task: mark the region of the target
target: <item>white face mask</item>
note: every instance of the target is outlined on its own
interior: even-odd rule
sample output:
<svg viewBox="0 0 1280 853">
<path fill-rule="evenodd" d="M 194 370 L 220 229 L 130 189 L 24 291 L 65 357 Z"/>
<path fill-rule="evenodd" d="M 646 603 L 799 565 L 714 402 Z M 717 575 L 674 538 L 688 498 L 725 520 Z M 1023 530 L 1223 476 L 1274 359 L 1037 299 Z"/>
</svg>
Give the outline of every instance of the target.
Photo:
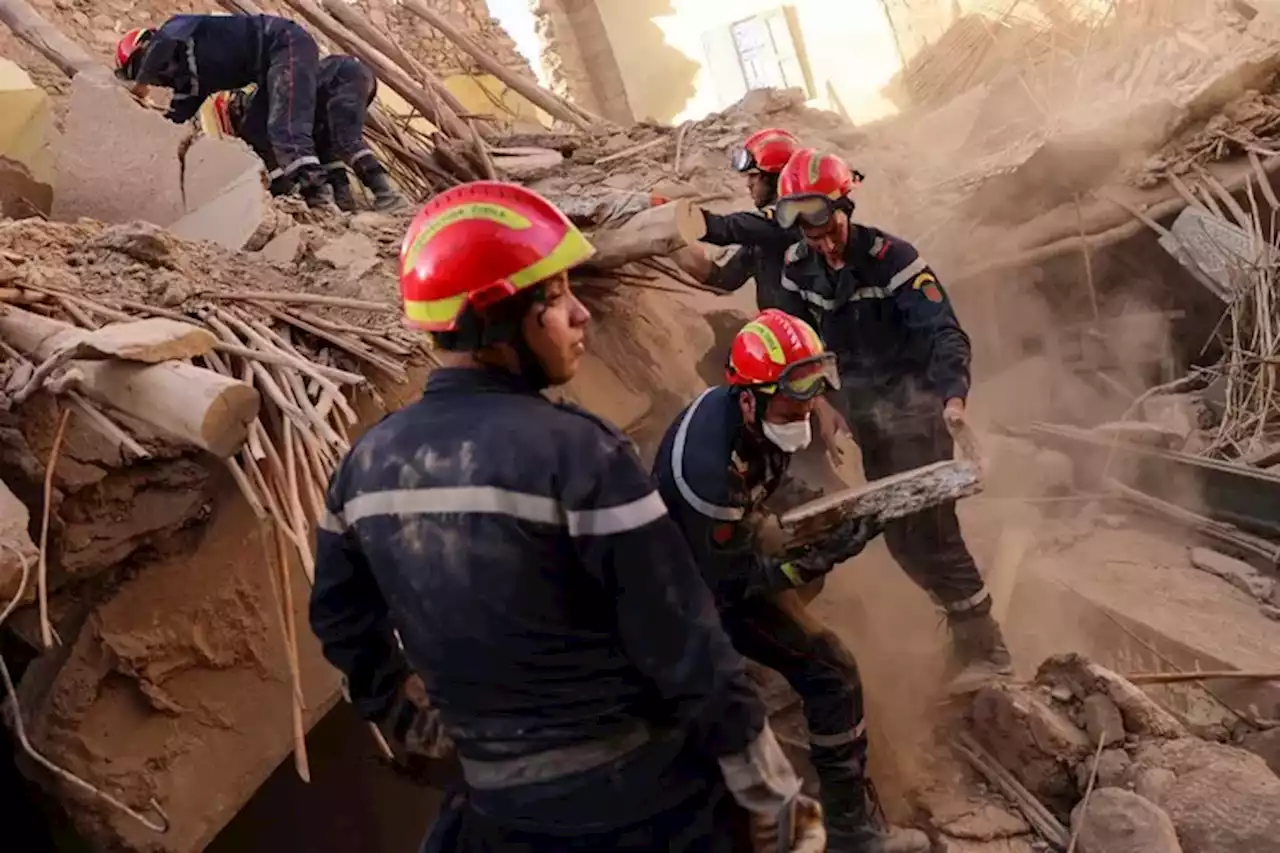
<svg viewBox="0 0 1280 853">
<path fill-rule="evenodd" d="M 804 420 L 785 423 L 773 423 L 766 420 L 761 424 L 765 437 L 783 451 L 789 453 L 795 453 L 809 445 L 811 440 L 811 431 L 810 420 L 807 416 Z"/>
</svg>

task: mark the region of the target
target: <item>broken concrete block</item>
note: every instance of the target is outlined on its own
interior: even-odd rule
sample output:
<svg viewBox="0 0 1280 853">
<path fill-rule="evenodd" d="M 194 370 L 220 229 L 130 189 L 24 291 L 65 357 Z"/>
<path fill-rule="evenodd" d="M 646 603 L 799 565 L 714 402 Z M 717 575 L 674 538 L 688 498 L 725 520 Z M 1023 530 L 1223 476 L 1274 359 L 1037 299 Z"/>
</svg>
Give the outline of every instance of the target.
<svg viewBox="0 0 1280 853">
<path fill-rule="evenodd" d="M 1280 776 L 1280 728 L 1274 728 L 1265 731 L 1250 733 L 1241 740 L 1240 746 L 1262 758 L 1274 773 Z"/>
<path fill-rule="evenodd" d="M 379 260 L 377 247 L 365 234 L 349 233 L 327 243 L 314 253 L 316 258 L 329 264 L 335 268 L 345 271 L 349 279 L 358 279 L 375 266 Z"/>
<path fill-rule="evenodd" d="M 1001 684 L 981 689 L 975 696 L 970 711 L 974 734 L 1003 766 L 1015 775 L 1025 786 L 1042 799 L 1067 806 L 1076 799 L 1075 783 L 1069 768 L 1085 758 L 1091 752 L 1087 738 L 1070 720 L 1050 706 L 1035 689 L 1016 685 Z"/>
<path fill-rule="evenodd" d="M 398 238 L 403 229 L 396 218 L 384 213 L 369 211 L 363 211 L 352 216 L 350 220 L 351 229 L 367 234 L 376 235 L 389 229 L 395 230 Z"/>
<path fill-rule="evenodd" d="M 1108 697 L 1100 694 L 1092 694 L 1085 698 L 1083 705 L 1084 725 L 1091 741 L 1096 744 L 1101 740 L 1107 746 L 1122 742 L 1125 736 L 1123 720 L 1118 708 Z"/>
<path fill-rule="evenodd" d="M 89 247 L 108 249 L 119 252 L 138 261 L 154 266 L 166 265 L 172 251 L 172 237 L 164 229 L 149 222 L 136 221 L 112 226 L 106 229 L 89 243 Z"/>
<path fill-rule="evenodd" d="M 946 834 L 954 838 L 982 841 L 992 841 L 1003 838 L 1009 838 L 1029 832 L 1030 828 L 1022 818 L 1011 812 L 988 803 L 977 807 L 973 812 L 957 818 L 939 827 Z"/>
<path fill-rule="evenodd" d="M 1079 850 L 1083 853 L 1184 853 L 1173 824 L 1169 816 L 1157 806 L 1144 798 L 1126 790 L 1112 787 L 1104 787 L 1094 791 L 1087 804 L 1082 803 L 1073 810 L 1071 820 L 1073 827 L 1079 827 Z"/>
<path fill-rule="evenodd" d="M 191 144 L 184 156 L 183 186 L 186 212 L 194 211 L 213 201 L 250 172 L 258 176 L 264 171 L 262 162 L 248 145 L 236 138 L 220 138 L 202 135 Z"/>
<path fill-rule="evenodd" d="M 1201 570 L 1216 575 L 1246 594 L 1261 602 L 1269 602 L 1276 591 L 1276 581 L 1261 574 L 1248 564 L 1206 548 L 1196 547 L 1189 550 L 1191 564 Z"/>
<path fill-rule="evenodd" d="M 173 234 L 187 240 L 208 240 L 233 251 L 245 249 L 262 224 L 269 206 L 269 196 L 256 170 L 244 174 L 220 194 L 199 208 L 183 216 L 168 228 Z"/>
<path fill-rule="evenodd" d="M 1159 805 L 1163 800 L 1176 781 L 1176 775 L 1170 770 L 1163 768 L 1156 767 L 1143 770 L 1137 774 L 1133 787 L 1135 793 Z"/>
<path fill-rule="evenodd" d="M 1102 752 L 1098 757 L 1095 787 L 1123 787 L 1132 767 L 1132 761 L 1123 749 L 1109 749 Z M 1087 760 L 1076 766 L 1076 778 L 1077 790 L 1082 794 L 1087 789 L 1090 776 L 1093 772 L 1093 759 L 1091 755 Z"/>
<path fill-rule="evenodd" d="M 300 226 L 296 226 L 274 236 L 260 251 L 263 258 L 268 261 L 276 264 L 289 265 L 295 264 L 305 247 L 305 241 L 306 231 Z"/>
<path fill-rule="evenodd" d="M 1055 655 L 1043 662 L 1036 675 L 1036 682 L 1051 689 L 1058 686 L 1068 687 L 1074 695 L 1082 698 L 1096 692 L 1104 693 L 1119 709 L 1124 721 L 1126 732 L 1160 738 L 1183 738 L 1187 736 L 1186 730 L 1178 720 L 1151 699 L 1136 686 L 1116 673 L 1077 654 Z"/>
<path fill-rule="evenodd" d="M 0 59 L 0 214 L 14 218 L 25 218 L 39 214 L 48 215 L 51 210 L 54 148 L 57 132 L 54 128 L 49 96 L 19 66 L 7 59 Z"/>
<path fill-rule="evenodd" d="M 80 73 L 71 82 L 71 97 L 61 140 L 57 143 L 52 218 L 65 221 L 87 217 L 110 223 L 142 220 L 166 228 L 184 215 L 178 150 L 188 130 L 165 119 L 161 114 L 138 105 L 123 87 L 108 79 Z"/>
<path fill-rule="evenodd" d="M 1172 820 L 1185 853 L 1260 853 L 1276 850 L 1276 839 L 1280 837 L 1280 780 L 1258 756 L 1241 749 L 1189 738 L 1165 745 L 1161 750 L 1177 779 L 1160 804 Z"/>
</svg>

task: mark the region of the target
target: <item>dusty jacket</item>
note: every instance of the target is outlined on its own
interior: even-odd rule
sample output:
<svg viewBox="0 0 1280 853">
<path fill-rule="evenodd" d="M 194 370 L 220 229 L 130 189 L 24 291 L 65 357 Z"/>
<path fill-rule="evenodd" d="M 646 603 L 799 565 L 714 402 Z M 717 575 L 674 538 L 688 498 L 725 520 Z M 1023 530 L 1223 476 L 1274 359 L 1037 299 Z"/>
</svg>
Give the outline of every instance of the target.
<svg viewBox="0 0 1280 853">
<path fill-rule="evenodd" d="M 217 92 L 241 88 L 251 83 L 264 84 L 270 54 L 284 33 L 302 29 L 294 22 L 273 16 L 217 15 L 178 15 L 171 18 L 157 30 L 147 45 L 136 79 L 138 83 L 164 86 L 174 90 L 173 99 L 167 116 L 174 122 L 186 122 L 198 112 L 205 99 Z"/>
<path fill-rule="evenodd" d="M 793 583 L 782 568 L 783 560 L 758 553 L 750 517 L 780 486 L 791 457 L 763 438 L 745 434 L 736 389 L 726 385 L 706 390 L 679 414 L 664 436 L 653 468 L 659 491 L 693 551 L 705 579 L 723 608 L 752 595 L 791 588 Z"/>
<path fill-rule="evenodd" d="M 743 212 L 721 215 L 703 211 L 707 228 L 703 241 L 712 245 L 738 247 L 725 261 L 713 267 L 707 284 L 725 292 L 736 291 L 751 279 L 755 280 L 758 309 L 777 308 L 796 315 L 803 303 L 797 301 L 796 295 L 784 289 L 781 284 L 786 250 L 799 239 L 798 234 L 783 229 L 773 220 L 771 209 L 761 212 Z"/>
<path fill-rule="evenodd" d="M 869 226 L 855 226 L 845 251 L 846 265 L 839 271 L 831 271 L 821 255 L 800 242 L 788 250 L 783 287 L 801 297 L 808 306 L 808 314 L 828 347 L 838 355 L 844 397 L 854 411 L 872 406 L 881 398 L 901 407 L 934 406 L 951 397 L 967 398 L 970 382 L 970 344 L 937 277 L 910 243 Z"/>
<path fill-rule="evenodd" d="M 421 400 L 385 418 L 357 442 L 332 478 L 319 537 L 310 621 L 328 659 L 346 676 L 354 706 L 369 719 L 383 715 L 406 669 L 391 630 L 397 629 L 409 664 L 421 675 L 463 762 L 469 785 L 494 819 L 571 831 L 642 820 L 708 783 L 706 769 L 689 770 L 691 750 L 705 760 L 743 754 L 766 732 L 762 710 L 681 536 L 626 437 L 580 409 L 550 402 L 509 373 L 443 368 L 433 373 Z"/>
</svg>

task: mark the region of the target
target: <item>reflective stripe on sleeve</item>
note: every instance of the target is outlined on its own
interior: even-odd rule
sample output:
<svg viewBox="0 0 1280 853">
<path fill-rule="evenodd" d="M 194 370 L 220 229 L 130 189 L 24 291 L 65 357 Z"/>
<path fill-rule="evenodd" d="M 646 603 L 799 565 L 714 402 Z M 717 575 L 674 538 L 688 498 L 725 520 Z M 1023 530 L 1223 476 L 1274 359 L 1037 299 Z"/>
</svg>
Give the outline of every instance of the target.
<svg viewBox="0 0 1280 853">
<path fill-rule="evenodd" d="M 495 514 L 530 522 L 565 527 L 571 536 L 607 536 L 641 528 L 665 515 L 667 510 L 658 493 L 654 491 L 636 500 L 615 506 L 583 510 L 566 510 L 552 498 L 493 487 L 471 486 L 421 489 L 400 489 L 366 493 L 350 499 L 338 515 L 327 511 L 319 521 L 320 530 L 340 534 L 359 521 L 380 516 Z"/>
<path fill-rule="evenodd" d="M 730 521 L 741 520 L 744 516 L 743 508 L 722 506 L 705 500 L 698 496 L 684 477 L 684 457 L 689 428 L 696 410 L 706 397 L 715 389 L 711 387 L 698 396 L 687 410 L 674 439 L 671 461 L 674 478 L 679 492 L 686 502 L 702 515 L 719 520 Z"/>
<path fill-rule="evenodd" d="M 928 265 L 926 261 L 921 257 L 917 257 L 917 259 L 905 267 L 893 276 L 889 281 L 886 290 L 891 293 L 895 291 L 919 274 L 927 269 Z"/>
<path fill-rule="evenodd" d="M 861 720 L 851 729 L 834 734 L 823 735 L 810 732 L 809 739 L 811 746 L 828 748 L 832 748 L 850 744 L 866 737 L 866 725 L 865 720 Z"/>
<path fill-rule="evenodd" d="M 988 590 L 984 586 L 981 590 L 966 598 L 958 601 L 947 602 L 943 602 L 942 607 L 948 613 L 963 613 L 975 609 L 985 603 L 990 597 Z"/>
</svg>

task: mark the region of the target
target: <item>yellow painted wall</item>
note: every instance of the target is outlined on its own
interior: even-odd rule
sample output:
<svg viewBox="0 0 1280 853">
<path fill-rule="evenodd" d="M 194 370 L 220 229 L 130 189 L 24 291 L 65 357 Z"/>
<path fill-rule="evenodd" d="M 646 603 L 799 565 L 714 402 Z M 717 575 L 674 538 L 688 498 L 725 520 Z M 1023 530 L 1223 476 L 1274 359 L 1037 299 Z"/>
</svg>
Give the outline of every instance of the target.
<svg viewBox="0 0 1280 853">
<path fill-rule="evenodd" d="M 724 108 L 708 63 L 703 38 L 707 32 L 786 5 L 794 9 L 798 33 L 797 46 L 808 67 L 813 85 L 812 107 L 836 109 L 827 93 L 833 90 L 844 109 L 855 122 L 868 121 L 895 113 L 895 108 L 880 92 L 902 65 L 880 0 L 793 0 L 788 4 L 773 0 L 598 0 L 598 5 L 635 114 L 639 118 L 651 117 L 665 122 L 678 122 Z"/>
<path fill-rule="evenodd" d="M 48 98 L 44 90 L 35 85 L 22 69 L 8 59 L 0 59 L 0 154 L 25 165 L 35 180 L 46 184 L 51 183 L 53 175 L 53 153 L 50 146 L 52 127 L 52 117 Z"/>
</svg>

